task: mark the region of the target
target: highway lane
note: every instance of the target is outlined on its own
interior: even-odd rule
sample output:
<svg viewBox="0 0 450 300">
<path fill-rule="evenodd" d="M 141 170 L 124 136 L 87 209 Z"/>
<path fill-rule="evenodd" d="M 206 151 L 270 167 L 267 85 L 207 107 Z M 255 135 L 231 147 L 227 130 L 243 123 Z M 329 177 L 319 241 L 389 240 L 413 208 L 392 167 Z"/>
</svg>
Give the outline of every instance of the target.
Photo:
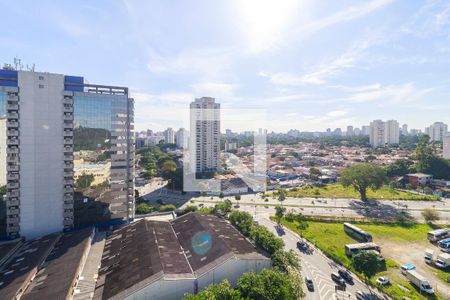
<svg viewBox="0 0 450 300">
<path fill-rule="evenodd" d="M 347 284 L 345 292 L 341 291 L 335 291 L 335 284 L 329 275 L 333 272 L 337 272 L 338 267 L 335 263 L 320 252 L 320 251 L 310 244 L 308 246 L 315 250 L 310 254 L 300 251 L 295 244 L 301 239 L 298 235 L 285 228 L 284 234 L 280 236 L 285 243 L 286 250 L 292 249 L 300 256 L 302 268 L 302 275 L 304 279 L 307 276 L 313 279 L 315 289 L 312 293 L 304 286 L 306 297 L 306 299 L 317 300 L 342 299 L 356 299 L 355 293 L 358 291 L 362 291 L 365 293 L 370 293 L 370 289 L 353 274 L 354 283 L 353 285 Z M 262 225 L 266 227 L 277 235 L 276 224 L 265 217 L 259 216 L 256 220 Z"/>
</svg>

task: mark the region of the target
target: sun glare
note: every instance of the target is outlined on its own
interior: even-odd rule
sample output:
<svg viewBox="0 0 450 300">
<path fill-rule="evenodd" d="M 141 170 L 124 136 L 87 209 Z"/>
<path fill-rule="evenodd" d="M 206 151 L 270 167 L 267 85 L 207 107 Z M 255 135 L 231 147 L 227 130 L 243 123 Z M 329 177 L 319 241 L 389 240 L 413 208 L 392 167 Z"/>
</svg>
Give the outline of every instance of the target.
<svg viewBox="0 0 450 300">
<path fill-rule="evenodd" d="M 242 30 L 248 43 L 249 50 L 252 52 L 259 52 L 272 47 L 279 38 L 283 30 L 289 25 L 297 11 L 298 7 L 298 1 L 292 0 L 244 0 L 242 1 L 237 1 L 238 8 L 242 23 Z"/>
</svg>

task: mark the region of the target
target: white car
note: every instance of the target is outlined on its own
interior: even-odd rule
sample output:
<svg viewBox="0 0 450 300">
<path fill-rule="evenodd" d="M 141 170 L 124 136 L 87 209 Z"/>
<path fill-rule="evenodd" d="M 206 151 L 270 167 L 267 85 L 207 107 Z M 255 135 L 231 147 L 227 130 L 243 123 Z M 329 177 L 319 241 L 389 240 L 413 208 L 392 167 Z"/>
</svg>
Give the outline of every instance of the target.
<svg viewBox="0 0 450 300">
<path fill-rule="evenodd" d="M 378 277 L 376 281 L 378 283 L 382 285 L 386 285 L 389 284 L 389 278 L 387 277 Z"/>
</svg>

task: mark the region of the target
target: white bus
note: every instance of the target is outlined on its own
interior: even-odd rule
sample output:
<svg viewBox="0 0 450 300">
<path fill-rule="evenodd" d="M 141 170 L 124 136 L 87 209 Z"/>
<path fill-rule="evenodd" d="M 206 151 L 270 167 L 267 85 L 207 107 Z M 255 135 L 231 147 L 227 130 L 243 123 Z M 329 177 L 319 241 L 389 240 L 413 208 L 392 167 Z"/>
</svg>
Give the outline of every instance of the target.
<svg viewBox="0 0 450 300">
<path fill-rule="evenodd" d="M 439 229 L 435 230 L 428 232 L 427 236 L 428 240 L 432 242 L 436 242 L 441 240 L 449 236 L 450 234 L 450 230 L 448 229 Z"/>
<path fill-rule="evenodd" d="M 372 242 L 372 236 L 368 233 L 354 225 L 349 223 L 344 223 L 344 231 L 349 235 L 355 239 L 361 242 Z"/>
</svg>

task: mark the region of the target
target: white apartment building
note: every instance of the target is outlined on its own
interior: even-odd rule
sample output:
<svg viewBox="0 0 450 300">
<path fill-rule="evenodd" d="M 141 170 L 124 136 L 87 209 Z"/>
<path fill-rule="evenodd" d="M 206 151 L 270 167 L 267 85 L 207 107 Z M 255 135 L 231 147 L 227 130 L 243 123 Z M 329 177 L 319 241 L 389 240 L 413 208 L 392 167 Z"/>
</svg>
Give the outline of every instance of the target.
<svg viewBox="0 0 450 300">
<path fill-rule="evenodd" d="M 220 104 L 215 102 L 215 99 L 211 97 L 204 97 L 200 98 L 196 98 L 195 101 L 190 104 L 190 130 L 191 134 L 190 139 L 190 153 L 191 171 L 196 173 L 209 172 L 214 172 L 219 167 L 220 151 Z"/>
<path fill-rule="evenodd" d="M 366 135 L 366 136 L 370 135 L 370 126 L 367 125 L 363 125 L 361 128 L 361 133 L 362 135 Z"/>
<path fill-rule="evenodd" d="M 354 127 L 350 125 L 348 126 L 347 127 L 346 135 L 349 137 L 353 136 L 354 134 Z"/>
<path fill-rule="evenodd" d="M 381 120 L 375 120 L 370 123 L 370 130 L 369 134 L 370 138 L 370 144 L 375 148 L 380 147 L 384 147 L 385 145 L 398 144 L 399 142 L 399 123 L 395 120 L 389 120 L 385 122 Z"/>
<path fill-rule="evenodd" d="M 29 239 L 72 228 L 76 225 L 74 206 L 74 192 L 78 192 L 80 200 L 86 197 L 93 201 L 97 201 L 92 194 L 84 196 L 84 190 L 78 190 L 74 178 L 74 154 L 86 149 L 98 154 L 94 157 L 111 163 L 111 174 L 107 185 L 100 187 L 98 191 L 100 201 L 106 204 L 111 220 L 127 222 L 134 217 L 133 140 L 133 100 L 128 97 L 128 88 L 84 84 L 84 78 L 59 74 L 45 73 L 30 71 L 19 71 L 9 68 L 0 70 L 0 111 L 6 111 L 6 126 L 0 126 L 1 134 L 6 134 L 6 174 L 7 182 L 6 207 L 6 232 L 0 233 L 10 238 L 21 236 Z"/>
<path fill-rule="evenodd" d="M 166 143 L 174 144 L 175 142 L 175 131 L 171 128 L 167 128 L 164 132 L 164 139 Z"/>
<path fill-rule="evenodd" d="M 425 133 L 429 135 L 430 137 L 430 141 L 434 142 L 435 141 L 443 141 L 444 135 L 445 137 L 448 131 L 448 125 L 442 122 L 435 122 L 435 123 L 431 125 L 425 129 Z"/>
<path fill-rule="evenodd" d="M 443 144 L 443 157 L 446 159 L 450 159 L 450 135 L 448 134 L 444 137 Z"/>
<path fill-rule="evenodd" d="M 178 147 L 184 149 L 186 149 L 188 145 L 189 131 L 183 128 L 180 128 L 176 133 L 175 138 L 177 146 Z"/>
</svg>

